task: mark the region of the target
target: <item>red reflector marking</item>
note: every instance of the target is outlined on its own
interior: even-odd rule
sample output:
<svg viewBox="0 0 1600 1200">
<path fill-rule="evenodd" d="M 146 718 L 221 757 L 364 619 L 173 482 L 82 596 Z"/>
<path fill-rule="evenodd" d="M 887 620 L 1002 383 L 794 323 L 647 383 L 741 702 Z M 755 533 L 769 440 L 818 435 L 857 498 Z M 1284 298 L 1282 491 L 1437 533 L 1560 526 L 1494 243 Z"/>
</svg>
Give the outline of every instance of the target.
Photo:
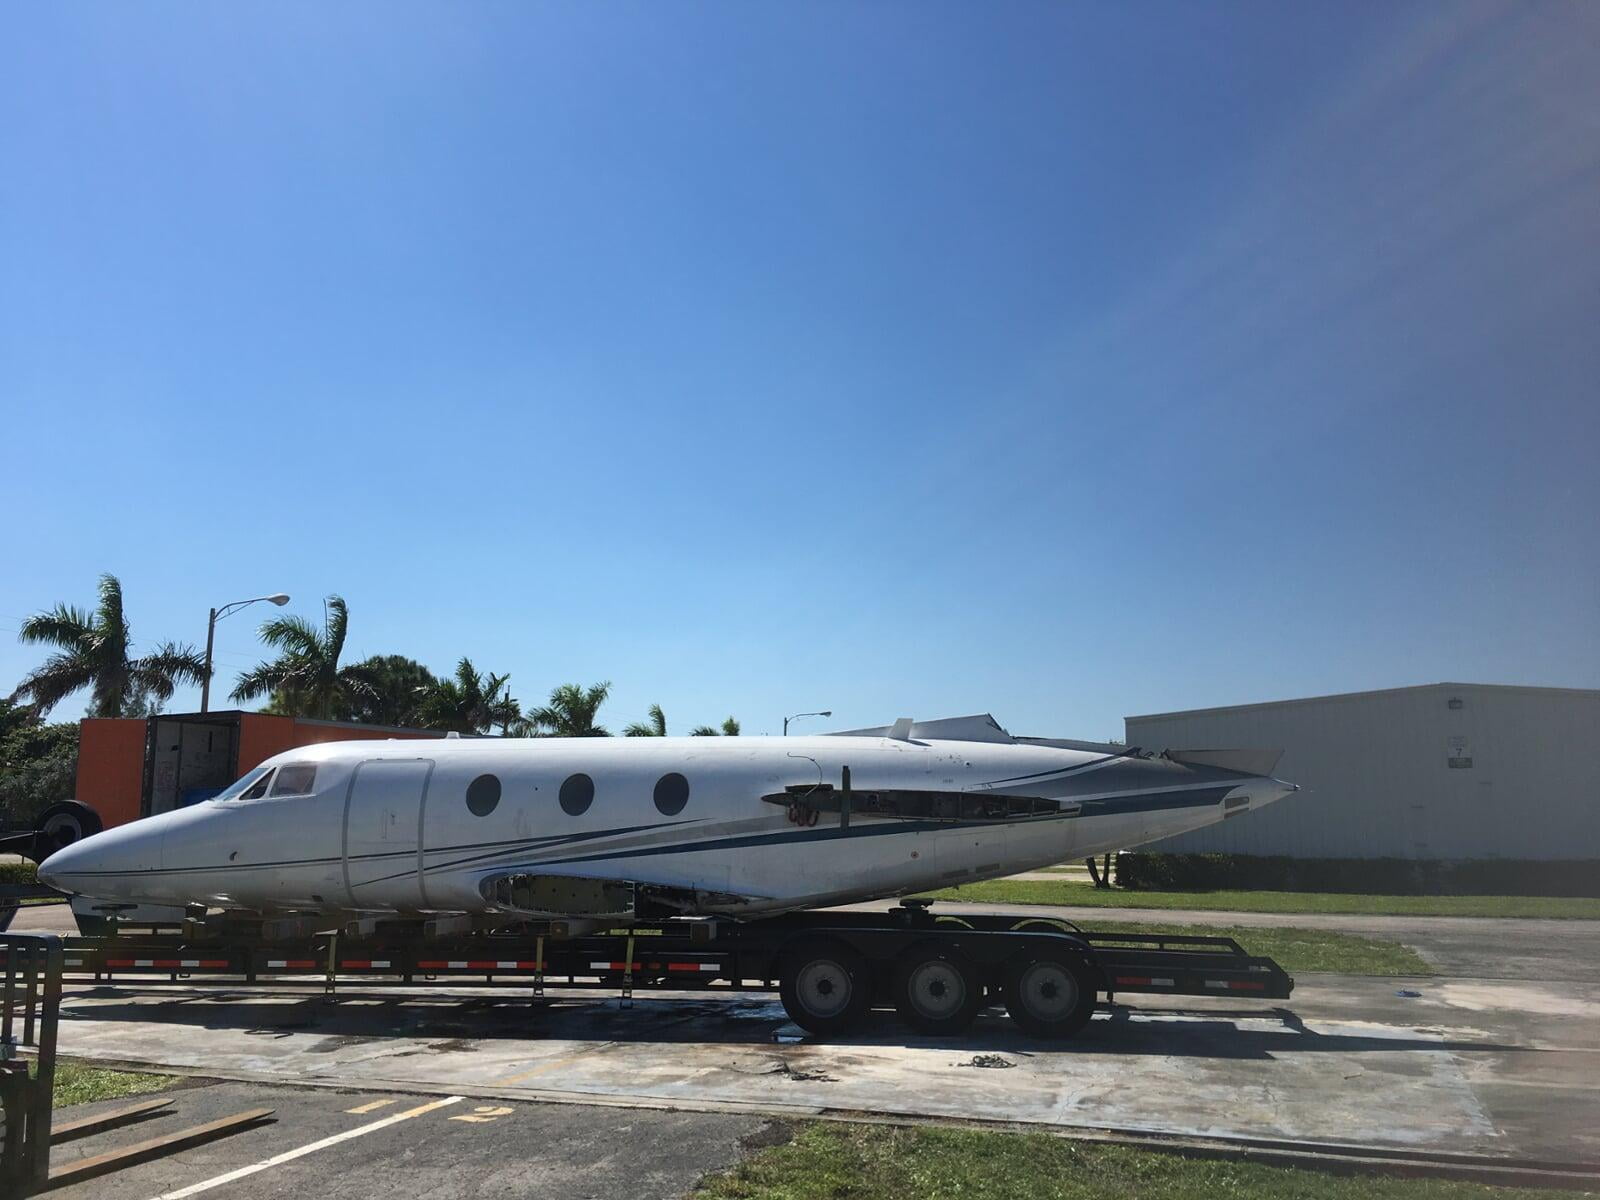
<svg viewBox="0 0 1600 1200">
<path fill-rule="evenodd" d="M 1261 991 L 1265 989 L 1265 984 L 1256 982 L 1241 980 L 1205 980 L 1205 986 L 1209 988 L 1227 990 L 1250 990 Z"/>
<path fill-rule="evenodd" d="M 478 971 L 533 970 L 541 969 L 542 964 L 538 961 L 526 960 L 430 960 L 417 962 L 418 969 L 427 970 L 474 970 Z"/>
<path fill-rule="evenodd" d="M 631 964 L 624 962 L 611 962 L 595 961 L 590 964 L 590 970 L 640 970 L 644 968 L 642 962 L 635 962 Z"/>
<path fill-rule="evenodd" d="M 1171 978 L 1153 977 L 1117 977 L 1115 981 L 1117 985 L 1135 987 L 1175 987 L 1175 980 Z"/>
<path fill-rule="evenodd" d="M 268 969 L 307 969 L 314 968 L 317 964 L 312 960 L 268 960 L 266 964 Z"/>
<path fill-rule="evenodd" d="M 670 971 L 687 972 L 715 972 L 719 970 L 719 964 L 704 962 L 695 963 L 691 962 L 668 963 L 666 968 Z"/>
</svg>

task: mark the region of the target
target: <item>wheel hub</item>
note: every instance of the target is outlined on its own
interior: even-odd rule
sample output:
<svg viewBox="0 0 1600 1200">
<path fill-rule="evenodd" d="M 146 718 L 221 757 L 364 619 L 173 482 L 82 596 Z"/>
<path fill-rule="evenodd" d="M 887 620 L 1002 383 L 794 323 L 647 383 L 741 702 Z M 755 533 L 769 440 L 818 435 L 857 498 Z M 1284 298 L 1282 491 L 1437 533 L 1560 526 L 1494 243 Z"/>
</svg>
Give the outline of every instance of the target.
<svg viewBox="0 0 1600 1200">
<path fill-rule="evenodd" d="M 820 1018 L 833 1017 L 844 1011 L 849 1005 L 852 988 L 850 976 L 839 963 L 824 958 L 806 964 L 796 975 L 796 991 L 801 1002 L 807 1010 Z"/>
<path fill-rule="evenodd" d="M 959 1012 L 966 1002 L 966 984 L 960 970 L 949 962 L 942 960 L 931 960 L 915 966 L 909 974 L 907 981 L 908 998 L 915 1009 L 923 1016 L 935 1020 L 947 1018 Z"/>
<path fill-rule="evenodd" d="M 1067 1016 L 1077 1004 L 1078 992 L 1076 981 L 1066 968 L 1055 962 L 1038 962 L 1024 970 L 1019 980 L 1019 997 L 1029 1012 L 1042 1020 L 1058 1020 Z"/>
</svg>

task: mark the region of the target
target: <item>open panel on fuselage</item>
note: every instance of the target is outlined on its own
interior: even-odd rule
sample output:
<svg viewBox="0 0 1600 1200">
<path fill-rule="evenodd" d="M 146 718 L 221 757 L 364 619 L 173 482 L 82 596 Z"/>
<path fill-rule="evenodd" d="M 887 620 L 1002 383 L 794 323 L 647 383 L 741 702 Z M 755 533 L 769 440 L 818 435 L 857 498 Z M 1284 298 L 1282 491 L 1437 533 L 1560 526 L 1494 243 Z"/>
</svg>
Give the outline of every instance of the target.
<svg viewBox="0 0 1600 1200">
<path fill-rule="evenodd" d="M 1077 811 L 1082 806 L 1070 801 L 1064 811 L 1061 801 L 1039 797 L 997 793 L 894 789 L 852 789 L 849 793 L 830 784 L 792 786 L 781 792 L 762 796 L 764 802 L 785 807 L 798 805 L 820 813 L 849 813 L 853 816 L 960 822 L 1011 822 L 1031 817 L 1054 816 Z"/>
</svg>

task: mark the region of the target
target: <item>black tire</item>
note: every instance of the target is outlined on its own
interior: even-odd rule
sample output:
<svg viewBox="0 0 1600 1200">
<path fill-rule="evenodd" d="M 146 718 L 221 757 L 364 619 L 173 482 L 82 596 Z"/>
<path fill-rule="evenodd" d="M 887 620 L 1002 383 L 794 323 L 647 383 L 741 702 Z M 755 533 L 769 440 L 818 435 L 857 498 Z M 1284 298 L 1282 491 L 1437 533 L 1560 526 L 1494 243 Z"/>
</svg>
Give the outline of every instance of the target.
<svg viewBox="0 0 1600 1200">
<path fill-rule="evenodd" d="M 34 826 L 39 836 L 36 840 L 41 855 L 45 856 L 63 847 L 102 831 L 103 823 L 97 812 L 90 806 L 74 800 L 65 800 L 51 804 L 39 814 Z"/>
<path fill-rule="evenodd" d="M 1020 1028 L 1036 1037 L 1058 1039 L 1070 1037 L 1080 1032 L 1090 1019 L 1097 1003 L 1098 985 L 1094 972 L 1076 956 L 1047 949 L 1023 954 L 1008 967 L 1004 988 L 1008 1013 Z"/>
<path fill-rule="evenodd" d="M 958 951 L 931 942 L 908 950 L 897 962 L 894 980 L 894 997 L 897 1010 L 903 1022 L 920 1034 L 936 1037 L 957 1035 L 968 1028 L 983 1005 L 983 981 L 972 962 Z"/>
<path fill-rule="evenodd" d="M 780 995 L 784 1008 L 794 1023 L 812 1033 L 827 1036 L 844 1032 L 859 1022 L 871 1005 L 871 979 L 864 959 L 844 943 L 832 938 L 807 938 L 784 950 L 780 968 Z"/>
</svg>

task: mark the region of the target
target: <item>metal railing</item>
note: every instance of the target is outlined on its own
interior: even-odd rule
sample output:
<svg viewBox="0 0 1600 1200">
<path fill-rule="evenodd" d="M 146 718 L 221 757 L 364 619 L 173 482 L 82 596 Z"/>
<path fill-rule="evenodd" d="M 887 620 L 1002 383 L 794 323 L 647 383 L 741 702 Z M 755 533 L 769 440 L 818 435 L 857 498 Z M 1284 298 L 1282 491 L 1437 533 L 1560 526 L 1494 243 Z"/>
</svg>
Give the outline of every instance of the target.
<svg viewBox="0 0 1600 1200">
<path fill-rule="evenodd" d="M 0 934 L 0 948 L 5 960 L 4 992 L 0 999 L 0 1110 L 0 1196 L 25 1196 L 48 1179 L 53 1088 L 63 956 L 61 939 L 55 935 Z"/>
</svg>

